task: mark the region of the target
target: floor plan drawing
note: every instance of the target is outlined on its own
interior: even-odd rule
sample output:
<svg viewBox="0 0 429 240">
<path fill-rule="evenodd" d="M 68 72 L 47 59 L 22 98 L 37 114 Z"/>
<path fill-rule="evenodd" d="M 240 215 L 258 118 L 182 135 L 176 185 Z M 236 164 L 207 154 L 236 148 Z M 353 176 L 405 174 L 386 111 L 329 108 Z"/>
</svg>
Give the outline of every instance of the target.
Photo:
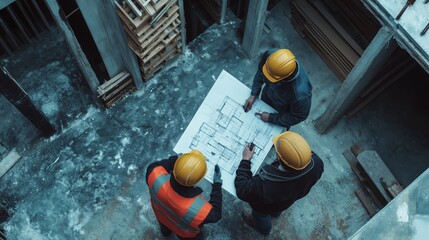
<svg viewBox="0 0 429 240">
<path fill-rule="evenodd" d="M 243 109 L 243 104 L 250 94 L 250 89 L 243 84 L 231 75 L 223 70 L 216 82 L 199 108 L 188 126 L 173 150 L 178 153 L 183 153 L 195 149 L 201 151 L 206 157 L 208 168 L 206 179 L 212 182 L 214 166 L 218 164 L 222 170 L 223 183 L 223 188 L 235 196 L 234 180 L 235 176 L 235 172 L 242 158 L 242 152 L 246 144 L 253 142 L 255 146 L 255 152 L 252 161 L 252 172 L 255 173 L 262 163 L 271 147 L 272 147 L 272 137 L 281 132 L 282 128 L 262 121 L 255 113 L 264 111 L 269 112 L 274 112 L 276 111 L 259 99 L 255 101 L 251 110 L 245 113 Z"/>
</svg>

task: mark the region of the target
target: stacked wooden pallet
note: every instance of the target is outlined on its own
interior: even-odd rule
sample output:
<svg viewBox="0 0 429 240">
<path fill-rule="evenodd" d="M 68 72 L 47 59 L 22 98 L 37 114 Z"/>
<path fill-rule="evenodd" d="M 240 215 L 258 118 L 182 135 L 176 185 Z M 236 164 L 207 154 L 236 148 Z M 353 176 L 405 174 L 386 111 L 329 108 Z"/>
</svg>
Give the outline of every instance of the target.
<svg viewBox="0 0 429 240">
<path fill-rule="evenodd" d="M 132 78 L 128 72 L 123 71 L 111 79 L 107 81 L 98 87 L 97 92 L 99 93 L 99 97 L 102 101 L 105 107 L 109 107 L 122 98 L 129 92 L 136 90 Z"/>
<path fill-rule="evenodd" d="M 128 36 L 128 45 L 139 58 L 143 75 L 146 80 L 152 77 L 154 73 L 165 65 L 168 61 L 172 59 L 180 53 L 182 48 L 181 43 L 180 21 L 179 18 L 177 0 L 127 0 L 120 3 L 116 2 L 117 12 L 123 24 Z"/>
</svg>

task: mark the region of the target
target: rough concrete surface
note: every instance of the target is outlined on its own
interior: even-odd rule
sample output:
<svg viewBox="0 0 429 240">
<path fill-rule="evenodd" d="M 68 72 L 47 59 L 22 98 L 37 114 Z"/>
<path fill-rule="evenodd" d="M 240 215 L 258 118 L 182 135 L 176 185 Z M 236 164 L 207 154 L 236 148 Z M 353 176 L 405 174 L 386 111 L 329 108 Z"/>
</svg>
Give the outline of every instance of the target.
<svg viewBox="0 0 429 240">
<path fill-rule="evenodd" d="M 231 15 L 223 26 L 214 25 L 192 42 L 181 56 L 145 84 L 143 88 L 129 95 L 109 109 L 104 109 L 90 101 L 89 92 L 82 82 L 81 77 L 63 77 L 70 69 L 68 60 L 55 60 L 21 74 L 17 79 L 32 79 L 42 75 L 51 80 L 28 86 L 32 98 L 60 131 L 49 139 L 39 139 L 32 147 L 24 148 L 21 160 L 0 181 L 0 202 L 9 210 L 11 217 L 4 225 L 8 238 L 14 239 L 162 239 L 157 222 L 150 206 L 148 189 L 144 179 L 146 167 L 152 162 L 173 155 L 173 148 L 223 68 L 250 87 L 259 58 L 248 60 L 240 47 L 240 38 L 237 33 L 240 22 Z M 224 191 L 222 220 L 215 224 L 207 224 L 204 229 L 207 239 L 345 239 L 362 227 L 369 218 L 353 191 L 358 189 L 357 181 L 341 153 L 355 142 L 364 142 L 365 147 L 374 147 L 374 137 L 358 119 L 342 121 L 326 135 L 320 135 L 314 130 L 313 122 L 326 108 L 327 103 L 339 87 L 341 83 L 309 45 L 297 35 L 284 13 L 287 8 L 285 1 L 272 10 L 272 15 L 279 23 L 263 40 L 259 56 L 270 47 L 287 47 L 293 50 L 309 75 L 313 86 L 313 104 L 309 119 L 291 129 L 303 135 L 325 163 L 325 173 L 306 198 L 298 201 L 273 222 L 273 230 L 269 237 L 263 237 L 241 221 L 240 213 L 247 205 Z M 60 41 L 54 52 L 67 50 L 65 43 Z M 266 159 L 267 163 L 275 159 L 273 149 Z M 210 186 L 206 180 L 201 186 L 209 193 Z M 55 29 L 51 36 L 57 40 Z M 55 49 L 45 46 L 46 51 Z M 80 100 L 70 102 L 70 98 Z M 15 125 L 7 121 L 8 126 Z M 20 123 L 19 127 L 29 123 Z"/>
</svg>

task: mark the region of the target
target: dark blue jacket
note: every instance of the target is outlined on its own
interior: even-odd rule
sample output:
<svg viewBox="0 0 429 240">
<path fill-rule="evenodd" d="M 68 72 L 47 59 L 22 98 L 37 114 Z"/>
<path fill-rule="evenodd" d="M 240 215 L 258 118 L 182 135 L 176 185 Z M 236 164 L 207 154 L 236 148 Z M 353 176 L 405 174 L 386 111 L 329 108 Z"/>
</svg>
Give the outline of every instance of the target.
<svg viewBox="0 0 429 240">
<path fill-rule="evenodd" d="M 271 113 L 268 122 L 285 127 L 288 129 L 292 126 L 297 124 L 304 120 L 308 117 L 311 108 L 312 86 L 302 66 L 301 66 L 297 60 L 297 68 L 291 76 L 276 83 L 272 83 L 266 78 L 262 72 L 262 68 L 269 56 L 278 49 L 270 49 L 269 51 L 265 52 L 259 63 L 258 70 L 254 77 L 251 94 L 258 97 L 265 82 L 264 90 L 263 88 L 261 99 L 279 112 L 277 113 Z"/>
<path fill-rule="evenodd" d="M 248 202 L 253 209 L 258 212 L 268 214 L 275 214 L 283 211 L 291 206 L 294 202 L 308 194 L 311 189 L 320 178 L 324 170 L 324 165 L 321 159 L 314 153 L 312 153 L 312 161 L 305 169 L 301 170 L 284 171 L 277 168 L 280 163 L 277 161 L 270 165 L 263 166 L 259 174 L 252 176 L 251 167 L 251 161 L 246 160 L 242 160 L 236 172 L 235 185 L 237 197 L 242 200 Z"/>
</svg>

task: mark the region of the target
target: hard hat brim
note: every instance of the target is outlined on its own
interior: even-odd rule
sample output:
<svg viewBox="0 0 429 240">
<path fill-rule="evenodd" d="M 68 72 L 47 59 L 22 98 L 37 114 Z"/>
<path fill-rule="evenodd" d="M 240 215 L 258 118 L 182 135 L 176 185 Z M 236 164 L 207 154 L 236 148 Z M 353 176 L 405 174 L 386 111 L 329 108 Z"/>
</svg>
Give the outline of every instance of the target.
<svg viewBox="0 0 429 240">
<path fill-rule="evenodd" d="M 283 80 L 281 79 L 277 79 L 270 75 L 267 68 L 267 64 L 265 63 L 262 68 L 262 71 L 264 75 L 269 81 L 274 83 Z"/>
<path fill-rule="evenodd" d="M 280 137 L 280 135 L 281 137 L 283 133 L 279 133 L 281 134 L 276 134 L 278 135 L 274 136 L 272 140 L 275 147 L 276 147 L 277 142 Z"/>
</svg>

